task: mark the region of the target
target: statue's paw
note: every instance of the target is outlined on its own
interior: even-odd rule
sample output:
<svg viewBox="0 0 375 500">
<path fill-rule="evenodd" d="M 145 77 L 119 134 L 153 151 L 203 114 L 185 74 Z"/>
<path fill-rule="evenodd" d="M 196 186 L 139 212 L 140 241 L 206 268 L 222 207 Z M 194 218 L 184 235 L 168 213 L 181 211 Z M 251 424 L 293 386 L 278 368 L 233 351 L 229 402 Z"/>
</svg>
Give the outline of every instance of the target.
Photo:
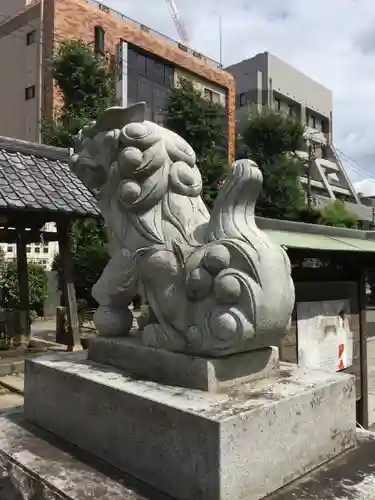
<svg viewBox="0 0 375 500">
<path fill-rule="evenodd" d="M 122 309 L 114 309 L 104 306 L 100 306 L 96 311 L 94 315 L 94 323 L 98 331 L 100 336 L 110 337 L 119 336 L 124 336 L 128 334 L 133 324 L 133 316 L 130 310 L 126 306 Z"/>
</svg>

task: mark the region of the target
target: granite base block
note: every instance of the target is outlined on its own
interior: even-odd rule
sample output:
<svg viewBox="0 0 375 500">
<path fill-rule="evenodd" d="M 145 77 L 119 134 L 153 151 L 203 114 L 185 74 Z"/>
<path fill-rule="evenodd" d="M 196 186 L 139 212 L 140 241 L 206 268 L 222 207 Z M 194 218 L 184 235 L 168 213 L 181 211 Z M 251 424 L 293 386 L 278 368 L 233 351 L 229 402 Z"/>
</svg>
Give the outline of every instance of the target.
<svg viewBox="0 0 375 500">
<path fill-rule="evenodd" d="M 277 376 L 241 385 L 218 394 L 174 387 L 134 379 L 116 370 L 86 360 L 86 353 L 70 353 L 62 355 L 49 356 L 26 361 L 25 398 L 25 417 L 33 422 L 178 500 L 259 500 L 307 472 L 355 445 L 355 400 L 354 377 L 348 375 L 308 370 L 282 363 Z"/>
<path fill-rule="evenodd" d="M 145 346 L 141 344 L 140 340 L 134 337 L 114 338 L 97 337 L 90 340 L 88 347 L 88 358 L 93 361 L 118 368 L 132 376 L 169 385 L 204 390 L 211 392 L 221 392 L 237 384 L 252 381 L 271 376 L 279 366 L 278 348 L 274 347 L 269 347 L 257 350 L 234 354 L 219 358 L 210 358 L 193 356 Z"/>
<path fill-rule="evenodd" d="M 17 411 L 0 416 L 0 500 L 171 500 L 171 498 L 98 460 L 91 455 L 81 451 L 59 438 L 26 421 L 21 411 Z M 369 459 L 375 452 L 375 434 L 365 431 L 357 430 L 357 446 L 326 463 L 271 495 L 266 500 L 344 500 L 373 500 L 375 488 L 375 463 Z"/>
<path fill-rule="evenodd" d="M 102 462 L 93 456 L 79 450 L 53 435 L 26 421 L 22 410 L 5 414 L 0 417 L 0 500 L 171 500 L 167 496 Z"/>
</svg>

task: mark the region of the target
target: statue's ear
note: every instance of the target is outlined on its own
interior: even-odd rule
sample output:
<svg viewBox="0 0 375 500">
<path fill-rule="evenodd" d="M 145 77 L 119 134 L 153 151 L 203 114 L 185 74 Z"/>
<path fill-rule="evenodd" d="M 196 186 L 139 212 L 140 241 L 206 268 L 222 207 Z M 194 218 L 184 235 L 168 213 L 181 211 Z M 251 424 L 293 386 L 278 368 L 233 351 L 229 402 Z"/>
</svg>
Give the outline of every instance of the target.
<svg viewBox="0 0 375 500">
<path fill-rule="evenodd" d="M 115 129 L 120 129 L 129 123 L 136 122 L 141 122 L 145 120 L 146 106 L 146 102 L 140 102 L 126 108 L 120 107 L 111 107 L 106 110 L 98 117 L 96 122 L 91 131 L 91 136 L 94 136 L 99 133 Z"/>
</svg>

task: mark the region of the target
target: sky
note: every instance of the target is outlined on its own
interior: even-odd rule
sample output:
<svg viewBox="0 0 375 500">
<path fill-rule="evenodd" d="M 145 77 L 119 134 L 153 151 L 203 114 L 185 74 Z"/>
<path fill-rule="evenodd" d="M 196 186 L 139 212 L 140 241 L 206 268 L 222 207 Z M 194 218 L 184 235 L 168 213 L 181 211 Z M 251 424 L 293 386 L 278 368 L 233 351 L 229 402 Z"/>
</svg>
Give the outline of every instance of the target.
<svg viewBox="0 0 375 500">
<path fill-rule="evenodd" d="M 226 66 L 251 57 L 260 52 L 269 51 L 332 90 L 333 94 L 333 140 L 336 147 L 342 154 L 342 159 L 352 180 L 358 189 L 365 194 L 375 194 L 375 0 L 174 0 L 191 40 L 190 47 L 218 61 L 220 57 L 220 15 L 222 19 L 222 63 Z M 178 35 L 164 0 L 103 0 L 106 5 L 174 39 L 178 39 Z"/>
</svg>

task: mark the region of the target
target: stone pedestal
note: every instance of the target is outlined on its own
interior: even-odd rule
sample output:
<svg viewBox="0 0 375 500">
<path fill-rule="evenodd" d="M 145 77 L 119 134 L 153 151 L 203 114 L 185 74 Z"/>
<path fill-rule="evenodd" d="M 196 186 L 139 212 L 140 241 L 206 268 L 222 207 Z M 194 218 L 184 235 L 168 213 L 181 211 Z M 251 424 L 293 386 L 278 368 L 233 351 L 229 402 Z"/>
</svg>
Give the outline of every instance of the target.
<svg viewBox="0 0 375 500">
<path fill-rule="evenodd" d="M 21 411 L 0 416 L 0 500 L 168 500 L 172 498 L 164 494 L 130 476 L 115 469 L 91 455 L 80 450 L 61 439 L 26 421 Z M 357 431 L 356 446 L 274 493 L 266 500 L 324 500 L 331 499 L 370 500 L 374 499 L 375 483 L 375 462 L 370 459 L 375 453 L 375 434 L 363 431 Z M 251 492 L 243 500 L 251 498 Z"/>
<path fill-rule="evenodd" d="M 272 376 L 279 367 L 278 348 L 271 347 L 235 354 L 220 358 L 199 357 L 143 346 L 138 337 L 109 338 L 97 337 L 89 340 L 88 351 L 88 359 L 92 361 L 118 368 L 134 377 L 175 386 L 212 392 L 220 392 L 240 384 Z"/>
<path fill-rule="evenodd" d="M 355 401 L 354 378 L 348 375 L 306 370 L 282 362 L 272 377 L 234 385 L 216 393 L 169 386 L 154 382 L 136 379 L 116 369 L 87 360 L 87 353 L 70 353 L 64 355 L 44 357 L 26 362 L 25 394 L 25 417 L 31 421 L 178 500 L 259 500 L 355 445 Z"/>
</svg>

